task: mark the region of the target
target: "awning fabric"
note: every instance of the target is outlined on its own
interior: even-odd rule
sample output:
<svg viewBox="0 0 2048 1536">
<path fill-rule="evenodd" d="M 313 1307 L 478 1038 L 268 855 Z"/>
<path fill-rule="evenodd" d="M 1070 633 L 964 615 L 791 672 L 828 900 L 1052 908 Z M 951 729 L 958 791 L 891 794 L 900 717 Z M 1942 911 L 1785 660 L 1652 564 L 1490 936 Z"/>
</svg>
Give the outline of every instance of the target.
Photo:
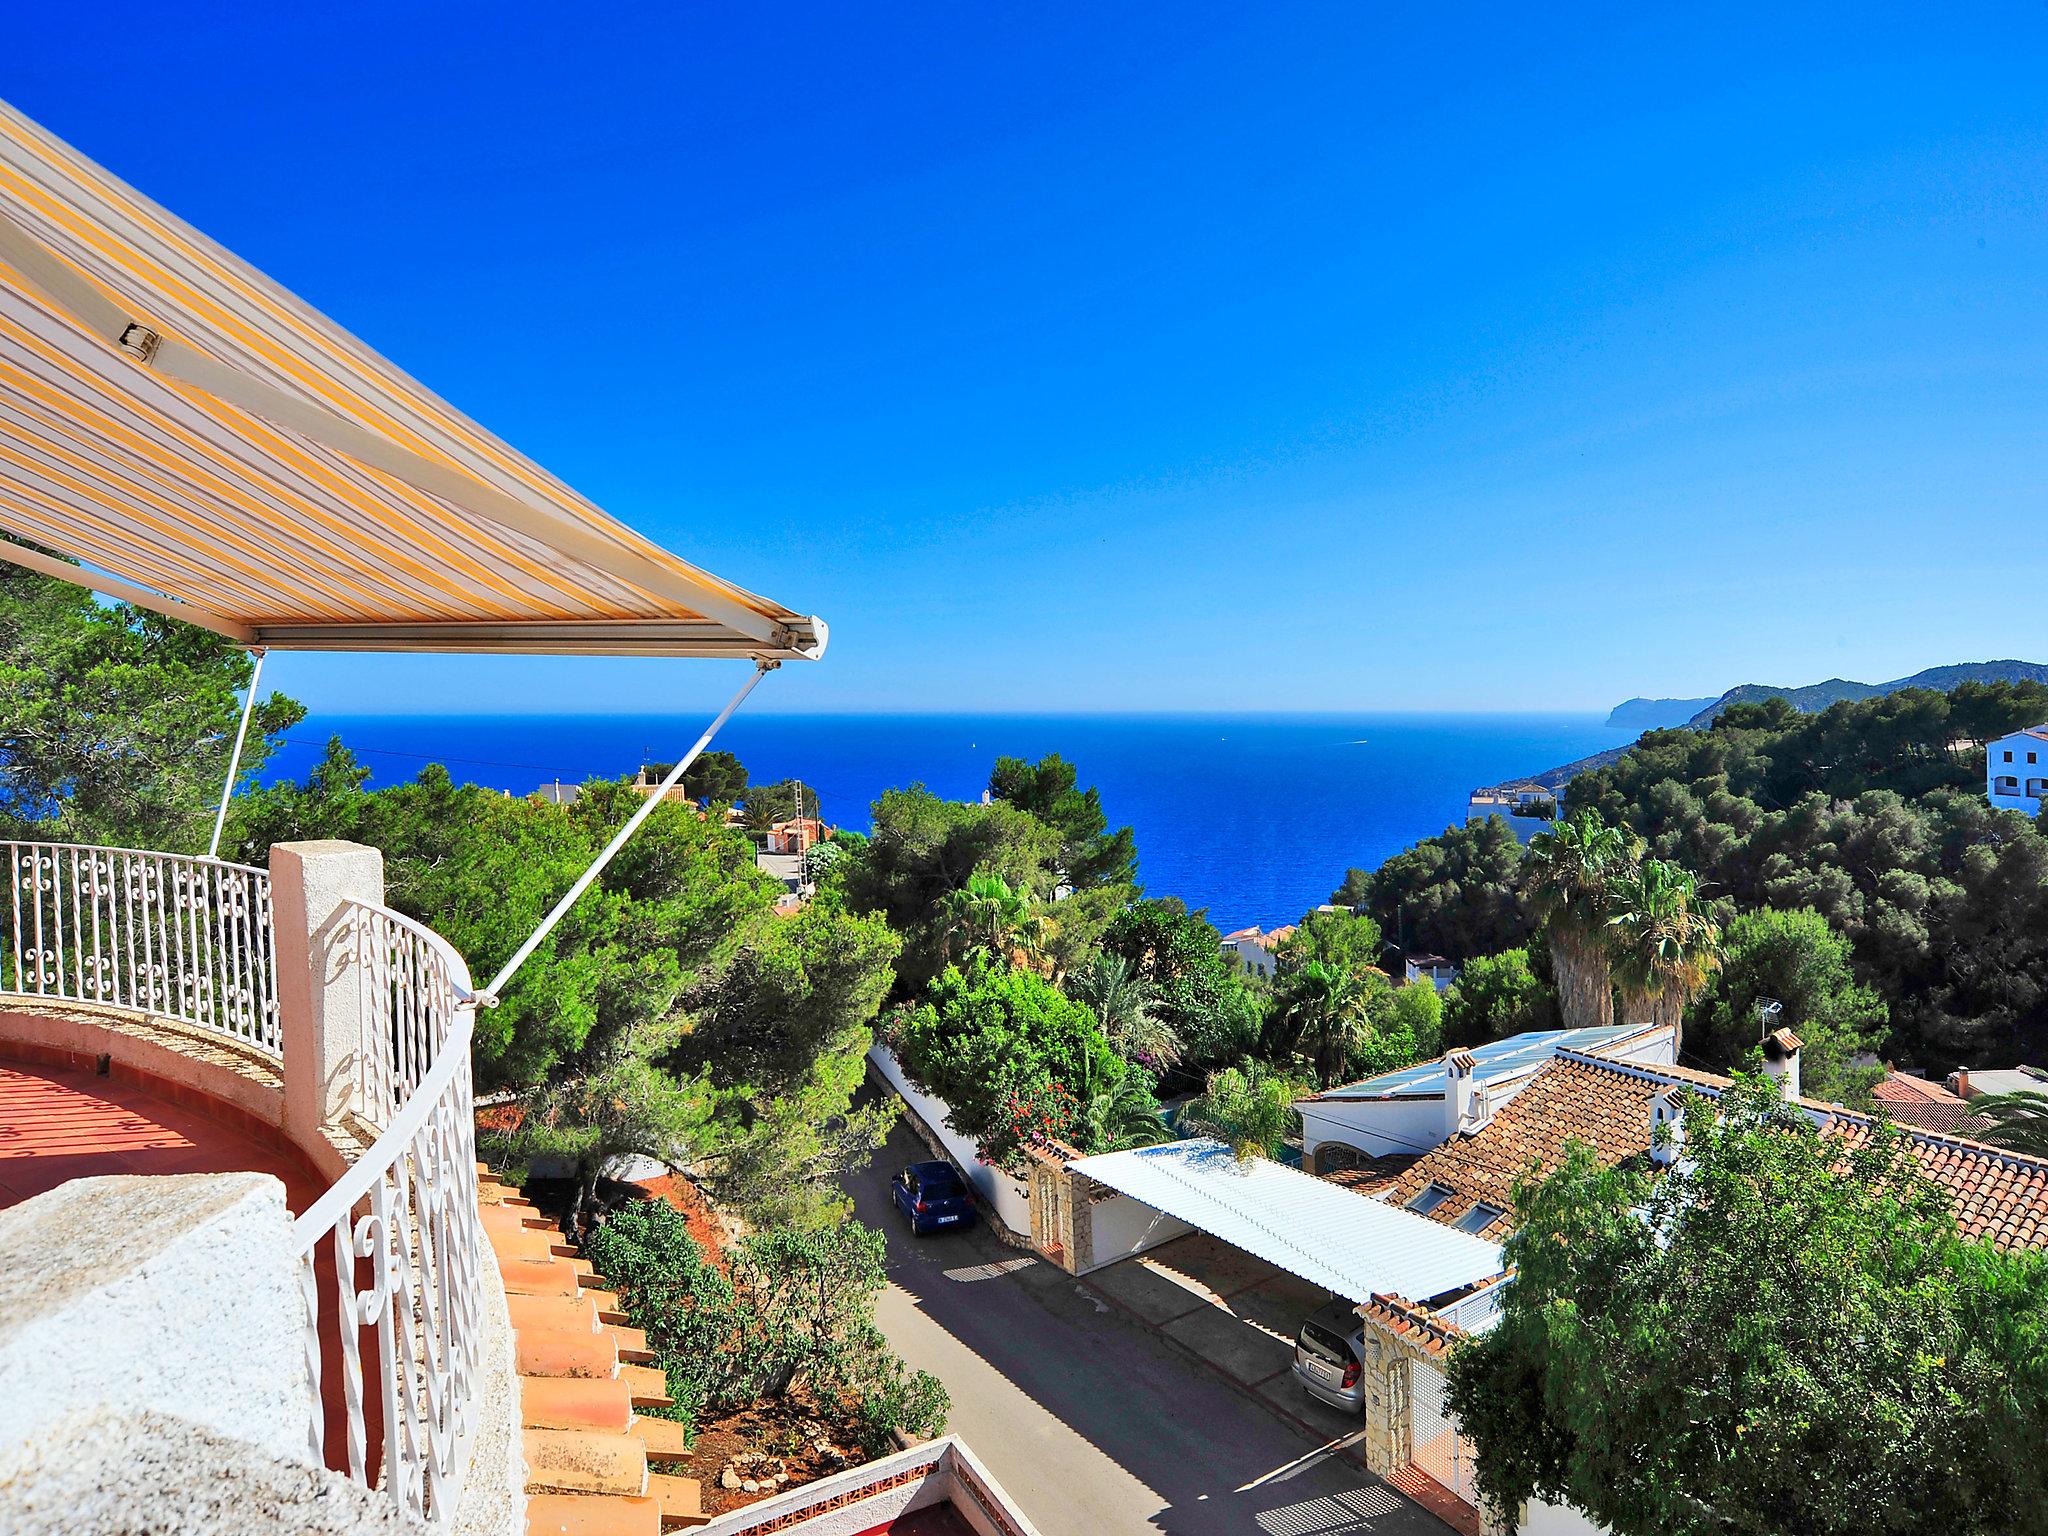
<svg viewBox="0 0 2048 1536">
<path fill-rule="evenodd" d="M 0 556 L 189 619 L 251 645 L 283 649 L 630 654 L 812 659 L 824 651 L 826 627 L 684 562 L 608 516 L 259 273 L 0 103 L 0 531 L 84 563 L 85 570 L 0 542 Z M 477 345 L 517 353 L 517 335 L 480 321 Z"/>
<path fill-rule="evenodd" d="M 1262 1157 L 1239 1162 L 1229 1148 L 1211 1139 L 1194 1139 L 1070 1160 L 1069 1168 L 1352 1301 L 1361 1303 L 1380 1293 L 1420 1302 L 1502 1273 L 1499 1246 Z"/>
</svg>

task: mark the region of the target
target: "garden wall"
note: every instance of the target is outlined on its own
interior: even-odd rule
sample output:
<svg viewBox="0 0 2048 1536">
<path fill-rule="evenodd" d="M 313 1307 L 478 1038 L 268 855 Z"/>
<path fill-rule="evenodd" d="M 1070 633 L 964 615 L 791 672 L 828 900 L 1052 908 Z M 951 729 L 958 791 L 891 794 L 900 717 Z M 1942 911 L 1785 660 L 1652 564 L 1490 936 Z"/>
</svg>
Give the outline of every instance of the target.
<svg viewBox="0 0 2048 1536">
<path fill-rule="evenodd" d="M 925 1092 L 910 1080 L 892 1050 L 877 1041 L 869 1051 L 869 1062 L 934 1134 L 952 1162 L 970 1182 L 988 1210 L 1014 1234 L 1028 1243 L 1032 1228 L 1026 1184 L 998 1168 L 980 1161 L 978 1145 L 954 1130 L 947 1120 L 951 1110 L 945 1101 Z"/>
</svg>

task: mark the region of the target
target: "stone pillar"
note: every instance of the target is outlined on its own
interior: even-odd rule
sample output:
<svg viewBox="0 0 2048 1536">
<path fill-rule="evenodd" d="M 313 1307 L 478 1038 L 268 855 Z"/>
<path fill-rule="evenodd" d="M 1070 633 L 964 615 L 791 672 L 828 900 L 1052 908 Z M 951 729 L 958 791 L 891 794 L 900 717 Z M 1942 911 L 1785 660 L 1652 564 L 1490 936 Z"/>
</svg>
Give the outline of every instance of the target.
<svg viewBox="0 0 2048 1536">
<path fill-rule="evenodd" d="M 346 841 L 324 840 L 275 844 L 269 858 L 285 1087 L 285 1129 L 304 1145 L 324 1127 L 359 1109 L 365 1024 L 364 999 L 354 955 L 350 902 L 381 904 L 384 896 L 382 852 Z"/>
</svg>

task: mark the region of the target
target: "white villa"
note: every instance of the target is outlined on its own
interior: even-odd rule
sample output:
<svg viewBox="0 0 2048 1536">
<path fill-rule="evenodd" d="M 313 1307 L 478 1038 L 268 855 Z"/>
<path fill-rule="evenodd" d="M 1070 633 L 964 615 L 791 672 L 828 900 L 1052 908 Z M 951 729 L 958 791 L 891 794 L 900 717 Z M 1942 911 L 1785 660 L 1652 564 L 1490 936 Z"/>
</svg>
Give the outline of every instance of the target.
<svg viewBox="0 0 2048 1536">
<path fill-rule="evenodd" d="M 2048 793 L 2048 723 L 2019 730 L 1987 744 L 1987 795 L 1992 807 L 2038 814 Z"/>
</svg>

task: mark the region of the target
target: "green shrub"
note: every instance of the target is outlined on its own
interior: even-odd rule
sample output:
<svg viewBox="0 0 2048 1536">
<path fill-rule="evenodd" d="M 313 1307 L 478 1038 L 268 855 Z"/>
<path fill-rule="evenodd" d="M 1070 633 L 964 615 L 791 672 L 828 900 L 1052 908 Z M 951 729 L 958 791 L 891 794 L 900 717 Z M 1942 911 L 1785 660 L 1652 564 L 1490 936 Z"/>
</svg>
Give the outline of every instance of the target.
<svg viewBox="0 0 2048 1536">
<path fill-rule="evenodd" d="M 650 1201 L 621 1208 L 586 1242 L 585 1253 L 616 1290 L 667 1377 L 676 1406 L 658 1412 L 691 1428 L 703 1412 L 727 1410 L 804 1388 L 823 1405 L 835 1405 L 852 1417 L 863 1445 L 880 1455 L 895 1428 L 926 1437 L 942 1432 L 948 1405 L 943 1387 L 926 1373 L 909 1371 L 872 1322 L 875 1301 L 886 1284 L 882 1234 L 856 1222 L 825 1230 L 774 1229 L 745 1238 L 730 1254 L 730 1277 L 708 1261 L 680 1213 L 661 1201 Z"/>
</svg>

